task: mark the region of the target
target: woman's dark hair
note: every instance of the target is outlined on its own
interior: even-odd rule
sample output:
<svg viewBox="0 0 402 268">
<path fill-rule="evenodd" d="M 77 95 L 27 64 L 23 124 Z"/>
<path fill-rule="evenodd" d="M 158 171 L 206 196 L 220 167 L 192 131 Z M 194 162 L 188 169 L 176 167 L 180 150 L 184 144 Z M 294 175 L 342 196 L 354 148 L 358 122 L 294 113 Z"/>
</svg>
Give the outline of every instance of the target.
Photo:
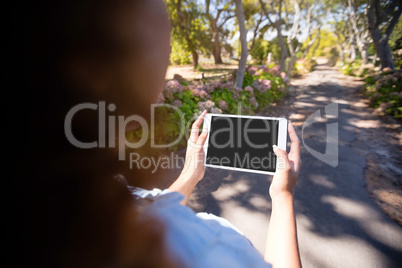
<svg viewBox="0 0 402 268">
<path fill-rule="evenodd" d="M 126 212 L 132 201 L 127 187 L 113 177 L 120 171 L 118 160 L 113 151 L 104 148 L 85 150 L 73 147 L 64 136 L 64 118 L 70 108 L 79 103 L 100 101 L 75 85 L 64 73 L 64 63 L 72 56 L 96 51 L 97 55 L 113 56 L 113 39 L 108 27 L 108 16 L 116 10 L 116 6 L 126 1 L 114 1 L 74 0 L 72 1 L 32 1 L 10 10 L 15 16 L 10 19 L 11 34 L 8 40 L 13 49 L 2 54 L 9 60 L 8 81 L 12 83 L 9 87 L 4 101 L 13 106 L 12 113 L 6 114 L 8 127 L 11 132 L 9 142 L 15 145 L 6 155 L 18 168 L 12 170 L 11 179 L 16 182 L 17 212 L 16 222 L 14 226 L 17 230 L 12 247 L 19 257 L 13 261 L 24 262 L 31 267 L 91 267 L 108 266 L 115 267 L 119 257 L 119 237 Z M 90 141 L 96 139 L 98 124 L 96 114 L 89 114 L 84 117 L 85 124 L 72 125 L 75 135 L 81 139 Z M 150 259 L 146 255 L 134 257 L 128 264 L 151 267 L 162 261 L 160 251 Z M 149 232 L 149 236 L 136 241 L 137 245 L 144 243 L 144 247 L 150 249 L 160 247 L 161 241 L 159 236 Z M 140 182 L 140 178 L 133 177 L 132 183 Z M 132 1 L 139 5 L 142 1 Z"/>
</svg>

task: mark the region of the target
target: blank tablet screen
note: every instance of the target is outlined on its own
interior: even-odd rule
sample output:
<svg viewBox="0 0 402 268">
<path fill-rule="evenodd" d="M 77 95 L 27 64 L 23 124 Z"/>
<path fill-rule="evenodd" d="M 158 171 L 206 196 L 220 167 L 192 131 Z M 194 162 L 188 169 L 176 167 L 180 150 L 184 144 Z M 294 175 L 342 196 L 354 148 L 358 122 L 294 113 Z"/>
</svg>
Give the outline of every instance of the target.
<svg viewBox="0 0 402 268">
<path fill-rule="evenodd" d="M 276 157 L 273 151 L 272 145 L 277 145 L 279 120 L 275 120 L 252 118 L 226 117 L 222 116 L 211 116 L 211 122 L 206 160 L 206 164 L 218 166 L 224 166 L 244 169 L 264 171 L 275 172 L 276 168 Z"/>
</svg>

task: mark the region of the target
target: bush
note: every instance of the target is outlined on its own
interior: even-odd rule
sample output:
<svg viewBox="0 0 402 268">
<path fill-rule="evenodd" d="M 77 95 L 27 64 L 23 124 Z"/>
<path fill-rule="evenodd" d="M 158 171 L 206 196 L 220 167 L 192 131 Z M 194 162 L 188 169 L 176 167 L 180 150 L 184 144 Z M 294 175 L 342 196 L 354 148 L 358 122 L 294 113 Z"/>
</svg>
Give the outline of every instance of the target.
<svg viewBox="0 0 402 268">
<path fill-rule="evenodd" d="M 172 64 L 181 65 L 190 64 L 191 62 L 191 57 L 190 59 L 191 54 L 186 47 L 186 44 L 183 44 L 176 40 L 172 38 L 171 42 L 171 46 L 170 61 Z"/>
<path fill-rule="evenodd" d="M 155 144 L 168 144 L 175 140 L 183 132 L 183 126 L 177 122 L 184 122 L 184 128 L 185 134 L 189 133 L 192 122 L 205 110 L 211 113 L 224 114 L 233 114 L 238 113 L 252 115 L 257 111 L 268 107 L 271 103 L 279 100 L 286 95 L 288 91 L 289 79 L 285 73 L 279 73 L 279 68 L 275 66 L 271 68 L 267 67 L 259 68 L 255 66 L 251 66 L 246 71 L 244 79 L 243 88 L 239 89 L 234 86 L 234 75 L 230 75 L 218 81 L 212 81 L 204 85 L 196 85 L 184 80 L 180 75 L 175 75 L 175 79 L 166 82 L 163 91 L 159 96 L 157 103 L 171 105 L 170 107 L 160 106 L 156 107 L 155 112 L 155 123 L 154 137 L 152 141 Z M 127 139 L 132 142 L 138 142 L 141 138 L 143 133 L 141 128 L 132 132 L 127 134 Z M 175 151 L 186 144 L 186 134 L 181 139 L 181 140 L 169 148 L 170 151 Z M 152 149 L 150 144 L 146 144 L 146 154 L 153 154 L 155 150 Z M 181 113 L 175 111 L 179 109 Z"/>
<path fill-rule="evenodd" d="M 385 70 L 379 75 L 374 76 L 370 76 L 365 79 L 365 85 L 364 87 L 365 93 L 369 98 L 371 107 L 377 108 L 379 112 L 389 114 L 396 118 L 402 118 L 402 70 L 398 70 L 394 71 L 390 70 Z"/>
<path fill-rule="evenodd" d="M 346 62 L 340 62 L 336 65 L 341 68 L 341 72 L 346 75 L 358 77 L 365 77 L 374 73 L 374 65 L 362 65 L 362 64 L 361 60 L 357 59 L 356 61 L 350 62 L 344 61 Z"/>
<path fill-rule="evenodd" d="M 295 75 L 300 75 L 308 73 L 314 70 L 314 69 L 317 64 L 316 60 L 309 58 L 301 58 L 296 61 L 295 68 Z"/>
<path fill-rule="evenodd" d="M 253 47 L 250 51 L 250 56 L 251 54 L 252 58 L 257 60 L 259 64 L 261 64 L 266 61 L 268 56 L 269 50 L 269 42 L 261 38 L 258 38 L 255 42 L 254 46 Z"/>
</svg>

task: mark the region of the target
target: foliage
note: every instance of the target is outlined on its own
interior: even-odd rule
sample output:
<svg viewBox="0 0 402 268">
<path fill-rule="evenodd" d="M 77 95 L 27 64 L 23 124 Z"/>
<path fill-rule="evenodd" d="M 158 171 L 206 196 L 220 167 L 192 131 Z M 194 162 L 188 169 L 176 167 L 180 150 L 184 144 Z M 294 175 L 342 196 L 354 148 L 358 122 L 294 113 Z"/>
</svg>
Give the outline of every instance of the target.
<svg viewBox="0 0 402 268">
<path fill-rule="evenodd" d="M 226 114 L 253 114 L 257 111 L 265 109 L 272 103 L 278 101 L 287 94 L 288 90 L 289 80 L 285 73 L 279 73 L 279 69 L 275 66 L 259 68 L 255 66 L 252 66 L 247 69 L 244 79 L 244 88 L 239 89 L 234 86 L 234 75 L 230 75 L 217 81 L 212 81 L 204 85 L 197 85 L 185 80 L 179 75 L 175 75 L 175 78 L 165 83 L 165 87 L 158 99 L 158 104 L 168 104 L 168 107 L 162 106 L 158 106 L 155 110 L 155 133 L 153 141 L 156 144 L 168 144 L 178 138 L 183 131 L 188 134 L 192 121 L 196 119 L 202 111 L 207 110 L 211 113 Z M 138 142 L 141 138 L 143 134 L 141 128 L 127 134 L 127 139 L 133 142 Z M 186 144 L 186 135 L 184 135 L 179 142 L 168 149 L 175 151 Z M 146 151 L 150 154 L 155 153 L 148 144 Z M 177 124 L 184 121 L 184 124 Z M 176 111 L 177 108 L 180 112 Z"/>
<path fill-rule="evenodd" d="M 274 38 L 270 43 L 269 53 L 270 51 L 272 54 L 272 59 L 277 62 L 279 62 L 281 57 L 282 52 L 281 48 L 279 44 L 278 38 Z M 287 49 L 287 51 L 289 51 L 287 43 L 285 43 L 285 45 Z"/>
<path fill-rule="evenodd" d="M 171 35 L 174 40 L 173 43 L 178 42 L 185 53 L 190 53 L 197 56 L 201 53 L 208 55 L 211 50 L 209 36 L 207 32 L 207 22 L 203 12 L 195 0 L 182 1 L 174 0 L 166 0 L 166 5 L 169 16 L 169 19 L 172 30 Z"/>
<path fill-rule="evenodd" d="M 309 58 L 301 58 L 296 61 L 295 69 L 295 73 L 296 75 L 300 75 L 305 74 L 314 70 L 314 68 L 317 64 L 316 60 Z"/>
<path fill-rule="evenodd" d="M 369 97 L 370 101 L 370 106 L 375 108 L 379 111 L 384 113 L 389 114 L 396 118 L 402 118 L 402 70 L 398 70 L 394 71 L 386 68 L 380 75 L 370 76 L 365 79 L 365 87 L 364 85 L 365 94 Z"/>
<path fill-rule="evenodd" d="M 390 36 L 389 41 L 390 48 L 394 51 L 400 49 L 402 49 L 402 20 L 400 19 L 396 25 Z"/>
<path fill-rule="evenodd" d="M 309 58 L 321 56 L 328 57 L 328 52 L 332 49 L 330 48 L 335 48 L 339 41 L 335 34 L 328 29 L 322 29 L 320 32 L 319 36 L 312 45 L 312 49 L 309 50 L 306 57 Z M 303 44 L 304 47 L 307 46 L 308 40 L 306 40 Z"/>
<path fill-rule="evenodd" d="M 374 73 L 374 66 L 372 65 L 363 65 L 361 60 L 360 59 L 356 59 L 355 61 L 350 62 L 348 61 L 340 62 L 336 65 L 341 68 L 341 72 L 346 75 L 360 77 L 365 77 Z"/>
<path fill-rule="evenodd" d="M 250 56 L 251 54 L 252 58 L 257 60 L 259 64 L 262 64 L 267 60 L 268 54 L 270 51 L 270 46 L 268 41 L 263 39 L 264 38 L 257 38 L 254 45 L 250 51 Z"/>
<path fill-rule="evenodd" d="M 346 61 L 342 64 L 341 69 L 342 73 L 346 75 L 355 76 L 354 72 L 353 71 L 362 65 L 360 60 L 356 60 L 351 62 Z"/>
<path fill-rule="evenodd" d="M 191 57 L 191 52 L 188 51 L 187 44 L 180 41 L 182 40 L 178 39 L 172 38 L 171 41 L 171 45 L 170 62 L 173 64 L 177 65 L 181 65 L 190 64 L 191 62 L 190 55 Z"/>
</svg>

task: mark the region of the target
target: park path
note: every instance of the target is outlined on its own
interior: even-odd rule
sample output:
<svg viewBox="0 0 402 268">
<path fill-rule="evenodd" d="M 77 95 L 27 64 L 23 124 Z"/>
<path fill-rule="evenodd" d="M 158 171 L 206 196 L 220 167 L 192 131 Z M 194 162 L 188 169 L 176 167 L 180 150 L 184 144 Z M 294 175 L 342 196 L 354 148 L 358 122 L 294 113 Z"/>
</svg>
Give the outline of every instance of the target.
<svg viewBox="0 0 402 268">
<path fill-rule="evenodd" d="M 378 159 L 382 159 L 382 168 L 387 170 L 392 176 L 402 177 L 400 158 L 401 152 L 401 142 L 391 125 L 379 125 L 377 118 L 373 116 L 365 103 L 361 101 L 358 92 L 361 82 L 345 78 L 334 68 L 324 65 L 318 65 L 316 70 L 302 79 L 294 80 L 291 96 L 281 104 L 269 110 L 265 115 L 270 116 L 283 116 L 291 119 L 300 137 L 302 137 L 301 128 L 304 121 L 317 110 L 321 110 L 322 119 L 304 129 L 302 152 L 303 165 L 295 195 L 295 202 L 299 242 L 303 267 L 402 267 L 402 228 L 388 217 L 370 197 L 365 187 L 365 174 L 370 163 Z M 264 252 L 271 205 L 268 193 L 269 179 L 264 175 L 207 168 L 205 177 L 198 185 L 189 202 L 189 206 L 197 212 L 204 211 L 227 218 L 249 238 L 260 252 Z M 339 164 L 333 167 L 316 158 L 306 150 L 306 146 L 325 153 L 326 131 L 326 124 L 335 122 L 339 123 Z M 334 102 L 338 102 L 339 114 L 337 118 L 325 116 L 325 106 Z"/>
</svg>

